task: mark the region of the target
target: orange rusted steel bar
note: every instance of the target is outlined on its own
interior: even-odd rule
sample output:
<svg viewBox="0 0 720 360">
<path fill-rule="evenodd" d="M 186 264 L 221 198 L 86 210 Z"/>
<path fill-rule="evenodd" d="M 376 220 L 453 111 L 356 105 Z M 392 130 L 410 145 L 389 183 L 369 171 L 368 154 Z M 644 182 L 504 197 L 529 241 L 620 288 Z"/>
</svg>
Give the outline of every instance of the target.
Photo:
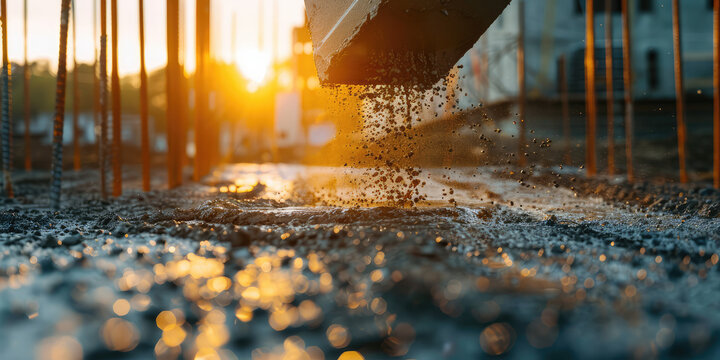
<svg viewBox="0 0 720 360">
<path fill-rule="evenodd" d="M 99 36 L 97 30 L 97 0 L 93 0 L 93 6 L 92 10 L 93 20 L 93 67 L 93 123 L 95 127 L 99 126 L 100 119 L 99 115 L 100 109 L 100 92 L 98 74 L 99 65 L 98 46 L 98 38 Z M 100 141 L 96 140 L 98 160 L 101 158 L 100 149 Z"/>
<path fill-rule="evenodd" d="M 1 112 L 2 124 L 2 151 L 3 179 L 5 187 L 5 194 L 10 198 L 14 197 L 11 175 L 12 167 L 12 134 L 10 84 L 11 66 L 8 55 L 7 16 L 7 9 L 6 0 L 2 0 L 0 4 L 1 8 L 2 37 L 3 60 L 2 75 L 2 108 Z"/>
<path fill-rule="evenodd" d="M 108 106 L 109 102 L 108 95 L 107 53 L 107 0 L 100 0 L 100 23 L 101 31 L 100 39 L 99 80 L 100 84 L 99 89 L 100 120 L 101 134 L 99 149 L 99 159 L 101 190 L 101 198 L 106 199 L 108 195 L 108 186 L 107 182 L 108 168 L 108 114 Z"/>
<path fill-rule="evenodd" d="M 119 74 L 118 53 L 118 19 L 117 0 L 111 0 L 111 21 L 112 43 L 112 83 L 113 141 L 112 145 L 113 185 L 113 196 L 118 197 L 122 195 L 122 125 L 121 102 L 121 91 Z"/>
<path fill-rule="evenodd" d="M 614 111 L 613 67 L 613 20 L 613 2 L 608 0 L 605 4 L 605 66 L 607 109 L 607 114 L 608 160 L 608 175 L 615 175 L 615 146 L 614 123 L 615 116 Z"/>
<path fill-rule="evenodd" d="M 141 129 L 142 175 L 142 181 L 143 191 L 150 191 L 151 187 L 150 180 L 150 155 L 149 140 L 148 117 L 148 105 L 147 74 L 145 62 L 145 40 L 144 17 L 144 0 L 139 0 L 139 29 L 140 51 L 140 107 Z"/>
<path fill-rule="evenodd" d="M 184 63 L 181 63 L 179 67 L 179 83 L 177 96 L 180 102 L 178 110 L 178 114 L 176 130 L 176 158 L 177 164 L 176 181 L 179 186 L 183 183 L 183 170 L 190 164 L 187 154 L 186 147 L 188 140 L 188 130 L 190 114 L 189 99 L 190 101 L 189 88 L 189 81 L 186 76 Z M 183 47 L 179 48 L 184 55 Z"/>
<path fill-rule="evenodd" d="M 596 145 L 596 115 L 595 57 L 594 2 L 593 0 L 586 0 L 586 40 L 585 63 L 586 85 L 586 165 L 587 175 L 594 176 L 597 172 Z"/>
<path fill-rule="evenodd" d="M 168 146 L 167 158 L 168 180 L 168 187 L 171 189 L 178 186 L 179 159 L 177 158 L 178 154 L 178 136 L 177 125 L 180 102 L 178 98 L 180 70 L 179 57 L 179 0 L 167 0 L 167 54 L 168 52 L 167 69 L 166 93 L 167 99 L 166 119 Z"/>
<path fill-rule="evenodd" d="M 53 147 L 51 197 L 51 205 L 56 209 L 60 209 L 61 191 L 61 182 L 63 166 L 63 133 L 65 110 L 65 103 L 67 68 L 67 51 L 68 29 L 70 6 L 71 0 L 62 0 L 59 55 L 57 78 L 56 101 L 55 113 L 53 131 Z"/>
<path fill-rule="evenodd" d="M 622 0 L 623 38 L 623 64 L 624 70 L 623 74 L 624 82 L 625 116 L 625 145 L 626 169 L 628 181 L 634 181 L 634 164 L 632 151 L 634 135 L 634 124 L 633 83 L 632 60 L 631 27 L 629 5 L 630 0 Z"/>
<path fill-rule="evenodd" d="M 672 0 L 673 18 L 673 34 L 674 56 L 675 79 L 676 95 L 676 115 L 677 123 L 678 151 L 680 176 L 680 180 L 683 184 L 688 182 L 688 178 L 686 160 L 686 140 L 687 136 L 686 132 L 685 115 L 683 68 L 681 32 L 680 13 L 679 0 Z"/>
<path fill-rule="evenodd" d="M 208 174 L 212 155 L 208 145 L 209 141 L 208 137 L 212 131 L 209 125 L 208 78 L 207 68 L 209 64 L 209 55 L 210 35 L 209 31 L 210 11 L 210 0 L 196 0 L 196 61 L 195 84 L 195 140 L 196 150 L 195 159 L 194 180 L 198 181 L 204 176 Z"/>
<path fill-rule="evenodd" d="M 570 134 L 571 130 L 570 123 L 569 97 L 568 92 L 567 67 L 567 61 L 564 54 L 560 58 L 558 71 L 560 72 L 560 77 L 562 112 L 564 146 L 564 163 L 568 165 L 571 163 L 571 145 Z"/>
<path fill-rule="evenodd" d="M 526 65 L 525 54 L 525 2 L 522 0 L 518 2 L 518 21 L 519 25 L 518 38 L 517 61 L 518 81 L 518 99 L 519 121 L 519 133 L 518 166 L 526 166 L 526 90 L 526 73 L 525 69 Z"/>
<path fill-rule="evenodd" d="M 720 0 L 714 0 L 714 8 L 713 15 L 714 19 L 713 40 L 714 74 L 713 80 L 714 82 L 714 116 L 713 120 L 714 124 L 714 164 L 713 168 L 714 178 L 714 188 L 720 188 Z"/>
<path fill-rule="evenodd" d="M 190 114 L 190 106 L 189 79 L 187 78 L 185 69 L 186 53 L 186 43 L 187 39 L 186 32 L 186 12 L 182 10 L 179 14 L 179 54 L 183 54 L 179 58 L 179 78 L 178 95 L 179 102 L 177 124 L 176 128 L 178 144 L 176 148 L 176 156 L 178 169 L 177 174 L 177 184 L 183 184 L 183 171 L 190 163 L 186 149 L 188 141 L 188 130 Z M 186 9 L 186 1 L 193 1 L 191 0 L 180 0 L 180 9 Z"/>
<path fill-rule="evenodd" d="M 77 51 L 76 17 L 76 5 L 75 0 L 71 0 L 71 16 L 73 40 L 73 123 L 72 121 L 73 129 L 73 167 L 74 171 L 79 171 L 81 168 L 81 162 L 79 140 L 80 131 L 79 130 L 79 89 L 78 74 Z"/>
<path fill-rule="evenodd" d="M 24 63 L 23 68 L 24 82 L 23 86 L 24 102 L 24 161 L 24 166 L 26 171 L 32 171 L 32 157 L 30 139 L 30 117 L 31 107 L 29 86 L 30 86 L 31 71 L 28 59 L 28 3 L 27 5 L 28 0 L 24 0 L 23 14 L 24 18 L 23 28 L 24 48 Z"/>
</svg>

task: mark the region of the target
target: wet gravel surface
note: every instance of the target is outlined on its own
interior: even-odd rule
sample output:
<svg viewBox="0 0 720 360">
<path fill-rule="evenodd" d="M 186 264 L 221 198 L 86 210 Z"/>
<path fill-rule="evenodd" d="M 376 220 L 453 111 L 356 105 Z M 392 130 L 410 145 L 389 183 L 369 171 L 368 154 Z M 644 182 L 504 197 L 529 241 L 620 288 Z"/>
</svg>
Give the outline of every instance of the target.
<svg viewBox="0 0 720 360">
<path fill-rule="evenodd" d="M 94 173 L 69 174 L 65 187 L 65 207 L 57 212 L 47 208 L 47 173 L 18 174 L 18 198 L 0 204 L 0 355 L 2 359 L 161 358 L 254 359 L 469 359 L 497 356 L 512 358 L 717 358 L 720 354 L 720 300 L 718 191 L 701 187 L 622 183 L 610 180 L 584 180 L 578 169 L 565 169 L 557 181 L 551 168 L 522 179 L 500 176 L 492 169 L 424 170 L 426 204 L 410 209 L 379 203 L 363 208 L 337 204 L 369 203 L 372 192 L 354 186 L 352 169 L 316 168 L 288 165 L 235 165 L 224 168 L 203 183 L 143 194 L 129 189 L 125 197 L 107 201 L 98 200 Z"/>
</svg>

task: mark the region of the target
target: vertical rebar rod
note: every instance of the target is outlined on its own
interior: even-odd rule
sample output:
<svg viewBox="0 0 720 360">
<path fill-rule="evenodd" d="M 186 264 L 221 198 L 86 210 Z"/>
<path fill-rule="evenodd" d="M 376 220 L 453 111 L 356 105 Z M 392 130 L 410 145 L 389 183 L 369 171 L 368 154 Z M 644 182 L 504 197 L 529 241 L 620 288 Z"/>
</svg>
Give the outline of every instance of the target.
<svg viewBox="0 0 720 360">
<path fill-rule="evenodd" d="M 682 52 L 681 29 L 679 0 L 672 0 L 673 16 L 673 36 L 674 58 L 676 98 L 676 115 L 677 123 L 678 151 L 680 178 L 681 183 L 687 183 L 688 179 L 686 160 L 686 136 L 684 90 L 683 67 Z"/>
<path fill-rule="evenodd" d="M 209 120 L 208 87 L 208 75 L 207 71 L 209 50 L 210 36 L 209 30 L 210 4 L 210 0 L 196 0 L 196 59 L 195 82 L 195 138 L 196 152 L 195 157 L 194 180 L 198 181 L 209 172 L 209 163 L 211 156 L 208 145 L 209 141 L 208 136 L 210 132 Z"/>
<path fill-rule="evenodd" d="M 613 3 L 612 1 L 606 0 L 605 5 L 605 68 L 607 107 L 607 130 L 608 148 L 607 152 L 608 170 L 609 175 L 615 175 L 615 137 L 614 133 L 615 117 L 614 109 L 613 66 Z"/>
<path fill-rule="evenodd" d="M 79 171 L 81 168 L 81 162 L 79 140 L 80 133 L 79 128 L 79 93 L 78 70 L 77 55 L 76 12 L 75 6 L 76 6 L 75 0 L 71 0 L 71 7 L 72 36 L 73 46 L 73 124 L 73 167 L 74 171 Z"/>
<path fill-rule="evenodd" d="M 570 137 L 571 133 L 570 120 L 569 99 L 568 90 L 567 67 L 567 61 L 565 55 L 560 56 L 558 70 L 560 74 L 560 85 L 562 109 L 563 132 L 564 144 L 564 162 L 567 166 L 572 163 L 571 154 L 571 142 Z"/>
<path fill-rule="evenodd" d="M 3 52 L 2 83 L 2 108 L 1 112 L 2 128 L 2 153 L 3 177 L 6 196 L 10 198 L 14 197 L 11 175 L 12 167 L 12 143 L 11 104 L 12 104 L 10 91 L 11 71 L 11 67 L 8 54 L 7 17 L 7 9 L 6 0 L 1 0 L 0 6 L 2 29 L 2 48 Z"/>
<path fill-rule="evenodd" d="M 228 151 L 225 158 L 227 163 L 228 162 L 232 163 L 234 159 L 234 153 L 236 146 L 236 124 L 235 119 L 231 119 L 228 123 L 229 127 L 229 142 Z M 231 40 L 232 62 L 233 66 L 237 66 L 238 63 L 237 58 L 237 12 L 233 9 L 232 20 Z"/>
<path fill-rule="evenodd" d="M 121 91 L 119 74 L 118 53 L 118 19 L 117 0 L 111 0 L 111 21 L 112 43 L 112 117 L 113 131 L 112 154 L 113 176 L 113 196 L 118 197 L 122 195 L 122 127 L 121 102 Z"/>
<path fill-rule="evenodd" d="M 57 78 L 56 100 L 53 133 L 53 151 L 51 197 L 51 204 L 53 208 L 60 209 L 61 191 L 61 185 L 63 165 L 63 134 L 65 110 L 65 103 L 67 68 L 67 51 L 68 33 L 69 17 L 71 0 L 62 0 L 61 15 L 60 38 Z"/>
<path fill-rule="evenodd" d="M 519 22 L 518 33 L 517 65 L 518 77 L 518 99 L 519 121 L 518 162 L 518 166 L 526 166 L 526 159 L 526 97 L 525 44 L 525 2 L 522 0 L 518 2 L 518 24 Z"/>
<path fill-rule="evenodd" d="M 627 181 L 634 181 L 633 141 L 634 139 L 634 118 L 633 87 L 632 54 L 630 8 L 629 5 L 630 0 L 622 0 L 623 38 L 623 67 L 625 114 L 625 151 L 626 163 Z"/>
<path fill-rule="evenodd" d="M 108 106 L 109 102 L 108 95 L 107 53 L 107 0 L 100 0 L 100 42 L 99 77 L 100 83 L 99 92 L 101 132 L 99 151 L 100 152 L 99 161 L 101 180 L 101 195 L 104 200 L 108 195 L 108 186 L 107 182 L 108 168 Z"/>
<path fill-rule="evenodd" d="M 144 0 L 139 0 L 139 29 L 140 51 L 140 107 L 141 129 L 142 174 L 143 191 L 150 191 L 150 151 L 149 140 L 148 117 L 148 105 L 147 74 L 145 62 L 145 40 L 144 17 Z"/>
<path fill-rule="evenodd" d="M 180 69 L 179 60 L 179 0 L 167 0 L 167 20 L 166 24 L 167 28 L 167 71 L 166 90 L 167 102 L 166 117 L 168 145 L 167 159 L 168 181 L 168 187 L 171 189 L 177 187 L 178 171 L 179 173 L 178 144 L 178 107 L 181 105 L 178 98 Z"/>
<path fill-rule="evenodd" d="M 713 162 L 714 184 L 714 188 L 720 188 L 720 0 L 714 0 L 714 6 L 713 15 L 714 19 L 713 32 L 713 49 L 714 71 L 713 81 L 714 83 L 714 115 L 713 119 L 714 125 L 714 158 Z"/>
<path fill-rule="evenodd" d="M 28 0 L 24 0 L 23 14 L 24 20 L 23 26 L 24 60 L 23 70 L 24 80 L 23 88 L 24 112 L 24 166 L 26 171 L 32 171 L 32 157 L 30 139 L 30 114 L 31 110 L 30 93 L 29 85 L 30 86 L 31 71 L 28 59 Z"/>
<path fill-rule="evenodd" d="M 596 110 L 595 63 L 595 35 L 594 0 L 586 0 L 586 39 L 585 62 L 586 86 L 586 168 L 587 176 L 594 176 L 597 172 L 596 143 L 596 119 L 597 115 Z"/>
<path fill-rule="evenodd" d="M 177 143 L 176 150 L 177 168 L 178 168 L 176 181 L 178 185 L 183 184 L 183 171 L 189 163 L 186 147 L 188 140 L 188 131 L 190 108 L 189 80 L 186 76 L 185 68 L 186 54 L 186 40 L 187 42 L 186 29 L 187 7 L 186 1 L 193 1 L 191 0 L 179 0 L 181 10 L 178 15 L 179 26 L 178 37 L 178 48 L 181 55 L 178 59 L 178 87 L 177 98 L 179 102 L 176 124 Z"/>
<path fill-rule="evenodd" d="M 97 18 L 98 12 L 97 6 L 98 0 L 92 0 L 93 4 L 92 10 L 93 20 L 92 24 L 93 28 L 93 70 L 93 103 L 92 107 L 93 111 L 93 125 L 95 130 L 96 138 L 97 139 L 101 138 L 97 132 L 99 126 L 99 115 L 100 107 L 99 92 L 100 94 L 98 75 L 99 64 L 98 53 L 98 45 Z M 96 143 L 98 159 L 100 159 L 100 141 L 96 140 Z"/>
</svg>

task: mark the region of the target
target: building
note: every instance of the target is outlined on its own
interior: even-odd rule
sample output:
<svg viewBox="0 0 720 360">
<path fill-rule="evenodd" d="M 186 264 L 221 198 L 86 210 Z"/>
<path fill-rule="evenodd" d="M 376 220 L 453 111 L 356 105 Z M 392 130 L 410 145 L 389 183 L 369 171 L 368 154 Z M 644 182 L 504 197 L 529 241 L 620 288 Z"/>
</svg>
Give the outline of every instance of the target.
<svg viewBox="0 0 720 360">
<path fill-rule="evenodd" d="M 525 39 L 527 91 L 529 99 L 555 99 L 559 97 L 559 63 L 563 55 L 567 60 L 567 74 L 570 97 L 580 98 L 584 96 L 585 0 L 525 0 Z M 517 48 L 520 24 L 519 11 L 520 0 L 512 2 L 504 12 L 468 53 L 460 61 L 462 87 L 476 98 L 459 99 L 462 108 L 479 99 L 488 105 L 517 97 L 518 88 L 517 65 Z M 672 100 L 675 95 L 673 57 L 672 0 L 630 0 L 630 8 L 635 100 Z M 680 2 L 683 57 L 685 68 L 685 91 L 690 94 L 712 96 L 712 62 L 713 36 L 712 0 L 685 0 Z M 615 96 L 619 99 L 623 96 L 622 20 L 620 10 L 621 0 L 613 0 L 613 36 L 612 40 Z M 599 99 L 605 98 L 605 1 L 595 0 L 597 85 Z"/>
</svg>

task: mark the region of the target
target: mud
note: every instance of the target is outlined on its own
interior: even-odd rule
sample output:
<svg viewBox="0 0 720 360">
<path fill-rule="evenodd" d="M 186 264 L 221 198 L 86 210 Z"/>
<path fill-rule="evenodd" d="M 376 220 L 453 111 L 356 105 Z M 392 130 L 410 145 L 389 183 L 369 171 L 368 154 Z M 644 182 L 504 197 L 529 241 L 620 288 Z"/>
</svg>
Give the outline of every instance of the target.
<svg viewBox="0 0 720 360">
<path fill-rule="evenodd" d="M 348 171 L 364 172 L 364 169 L 239 165 L 228 167 L 202 184 L 144 194 L 132 192 L 117 200 L 97 201 L 92 174 L 76 174 L 66 183 L 67 206 L 57 213 L 46 208 L 47 179 L 42 173 L 18 177 L 19 199 L 5 202 L 0 211 L 0 321 L 0 358 L 43 358 L 62 349 L 67 358 L 144 358 L 217 354 L 223 358 L 271 359 L 289 356 L 332 359 L 352 350 L 367 358 L 466 359 L 496 354 L 512 358 L 715 357 L 720 320 L 712 310 L 717 307 L 719 222 L 717 217 L 643 205 L 539 183 L 530 186 L 498 177 L 497 171 L 465 168 L 424 170 L 426 201 L 437 206 L 395 207 L 342 207 L 358 196 L 358 186 L 342 179 Z M 324 189 L 338 198 L 320 200 L 306 195 Z M 442 189 L 451 186 L 458 206 L 449 206 Z M 698 192 L 687 192 L 688 201 L 703 199 Z M 236 183 L 236 191 L 220 191 Z"/>
</svg>

